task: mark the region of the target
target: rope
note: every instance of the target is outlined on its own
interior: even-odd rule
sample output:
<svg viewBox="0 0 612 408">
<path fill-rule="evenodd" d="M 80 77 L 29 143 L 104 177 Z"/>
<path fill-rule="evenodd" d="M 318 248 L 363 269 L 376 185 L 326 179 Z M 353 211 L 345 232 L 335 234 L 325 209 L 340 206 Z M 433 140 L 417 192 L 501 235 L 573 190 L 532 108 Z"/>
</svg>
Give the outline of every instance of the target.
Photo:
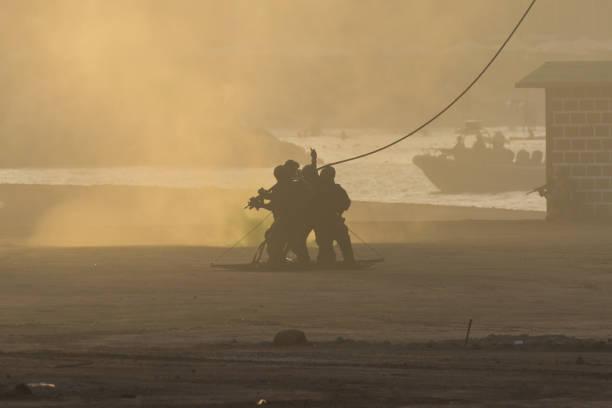
<svg viewBox="0 0 612 408">
<path fill-rule="evenodd" d="M 369 244 L 362 238 L 360 236 L 347 226 L 348 231 L 352 234 L 358 239 L 368 248 L 374 253 L 382 260 L 384 260 L 384 257 L 379 251 Z"/>
<path fill-rule="evenodd" d="M 238 240 L 230 247 L 228 248 L 223 252 L 216 258 L 211 262 L 211 265 L 213 265 L 222 258 L 228 253 L 234 249 L 252 233 L 256 230 L 269 218 L 272 213 L 270 211 L 265 217 Z"/>
<path fill-rule="evenodd" d="M 330 163 L 318 168 L 318 170 L 327 167 L 344 163 L 366 157 L 374 154 L 391 147 L 399 143 L 418 132 L 433 122 L 441 116 L 460 100 L 480 79 L 501 53 L 525 19 L 536 2 L 536 0 L 532 0 L 530 4 L 527 8 L 513 29 L 490 60 L 466 88 L 447 105 L 435 115 L 412 131 L 406 135 L 388 144 L 371 151 L 338 161 Z"/>
<path fill-rule="evenodd" d="M 459 101 L 480 79 L 497 58 L 514 35 L 529 13 L 537 0 L 532 0 L 530 4 L 525 11 L 513 29 L 490 60 L 466 88 L 447 105 L 440 111 L 428 120 L 406 135 L 388 144 L 371 151 L 345 159 L 327 164 L 318 168 L 317 170 L 327 167 L 344 163 L 372 155 L 395 145 L 399 143 L 418 132 L 436 120 L 441 116 Z M 230 247 L 228 248 L 211 263 L 213 264 L 239 245 L 246 238 L 263 224 L 271 214 L 270 213 Z M 376 253 L 382 258 L 381 254 L 367 243 L 353 231 L 349 229 L 349 231 L 359 239 L 369 248 Z"/>
</svg>

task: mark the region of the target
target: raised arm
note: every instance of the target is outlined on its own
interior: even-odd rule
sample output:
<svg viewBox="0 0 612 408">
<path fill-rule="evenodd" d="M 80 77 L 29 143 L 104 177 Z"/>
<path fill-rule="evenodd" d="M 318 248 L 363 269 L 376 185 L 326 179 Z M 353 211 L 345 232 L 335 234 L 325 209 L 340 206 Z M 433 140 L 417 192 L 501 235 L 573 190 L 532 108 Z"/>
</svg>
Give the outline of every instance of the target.
<svg viewBox="0 0 612 408">
<path fill-rule="evenodd" d="M 311 148 L 310 150 L 311 160 L 311 164 L 316 174 L 317 172 L 317 154 L 316 150 Z"/>
</svg>

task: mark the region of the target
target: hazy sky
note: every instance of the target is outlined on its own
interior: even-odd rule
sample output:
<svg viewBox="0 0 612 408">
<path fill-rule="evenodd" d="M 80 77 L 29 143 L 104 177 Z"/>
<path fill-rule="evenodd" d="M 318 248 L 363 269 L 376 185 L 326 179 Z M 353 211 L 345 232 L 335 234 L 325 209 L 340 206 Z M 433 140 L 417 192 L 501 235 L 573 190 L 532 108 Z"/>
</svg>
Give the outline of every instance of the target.
<svg viewBox="0 0 612 408">
<path fill-rule="evenodd" d="M 219 141 L 220 128 L 299 127 L 314 124 L 339 127 L 384 126 L 408 128 L 454 96 L 484 64 L 527 6 L 529 0 L 431 0 L 201 1 L 24 0 L 0 2 L 0 135 L 6 160 L 22 156 L 30 160 L 56 154 L 90 158 L 115 158 L 119 162 L 194 161 L 212 140 Z M 499 117 L 516 81 L 547 58 L 566 57 L 563 44 L 554 44 L 588 37 L 600 42 L 609 37 L 610 26 L 602 20 L 612 3 L 604 0 L 540 0 L 508 50 L 458 110 L 444 120 L 458 121 L 462 115 Z M 538 43 L 553 41 L 553 51 L 540 51 Z"/>
</svg>

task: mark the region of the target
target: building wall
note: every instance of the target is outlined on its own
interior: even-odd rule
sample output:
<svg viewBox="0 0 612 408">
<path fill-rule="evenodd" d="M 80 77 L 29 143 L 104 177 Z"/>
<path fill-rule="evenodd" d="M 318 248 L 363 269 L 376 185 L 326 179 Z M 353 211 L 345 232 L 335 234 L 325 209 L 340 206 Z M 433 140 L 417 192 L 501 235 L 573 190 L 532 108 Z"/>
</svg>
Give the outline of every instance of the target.
<svg viewBox="0 0 612 408">
<path fill-rule="evenodd" d="M 547 179 L 549 183 L 553 176 L 565 171 L 569 174 L 573 186 L 576 202 L 580 204 L 578 216 L 612 217 L 612 87 L 607 88 L 550 88 L 546 90 L 547 110 Z"/>
</svg>

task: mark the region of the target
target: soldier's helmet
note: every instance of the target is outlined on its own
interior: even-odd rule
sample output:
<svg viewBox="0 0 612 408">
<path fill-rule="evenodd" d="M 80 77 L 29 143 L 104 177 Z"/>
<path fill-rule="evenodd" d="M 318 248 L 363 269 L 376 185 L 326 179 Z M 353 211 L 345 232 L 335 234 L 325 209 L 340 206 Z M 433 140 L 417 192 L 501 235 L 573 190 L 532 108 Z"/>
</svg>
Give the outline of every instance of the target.
<svg viewBox="0 0 612 408">
<path fill-rule="evenodd" d="M 323 168 L 320 173 L 320 178 L 325 181 L 332 182 L 333 182 L 335 178 L 336 172 L 334 168 L 330 166 Z"/>
<path fill-rule="evenodd" d="M 506 143 L 507 141 L 505 135 L 500 131 L 496 131 L 494 134 L 492 141 L 493 146 L 499 147 L 503 147 Z"/>
<path fill-rule="evenodd" d="M 287 179 L 288 177 L 286 168 L 282 165 L 281 165 L 274 167 L 274 176 L 277 180 L 278 181 L 283 181 Z"/>
<path fill-rule="evenodd" d="M 299 163 L 294 160 L 289 159 L 285 162 L 284 167 L 285 167 L 287 171 L 287 175 L 290 177 L 298 177 Z"/>
<path fill-rule="evenodd" d="M 316 178 L 316 170 L 312 164 L 308 164 L 303 166 L 301 171 L 302 175 L 303 178 L 308 181 L 311 181 Z"/>
</svg>

